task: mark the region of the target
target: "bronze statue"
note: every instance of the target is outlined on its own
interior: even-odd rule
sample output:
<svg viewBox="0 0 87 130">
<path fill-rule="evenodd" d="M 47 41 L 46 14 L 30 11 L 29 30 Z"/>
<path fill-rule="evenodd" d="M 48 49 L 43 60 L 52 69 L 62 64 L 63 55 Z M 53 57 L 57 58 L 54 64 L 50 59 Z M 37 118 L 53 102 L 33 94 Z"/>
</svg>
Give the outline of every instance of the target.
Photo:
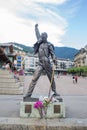
<svg viewBox="0 0 87 130">
<path fill-rule="evenodd" d="M 39 61 L 38 67 L 37 68 L 35 72 L 34 73 L 33 78 L 29 86 L 28 92 L 27 93 L 24 97 L 24 99 L 28 97 L 31 97 L 33 91 L 38 79 L 39 79 L 40 76 L 43 70 L 45 70 L 46 73 L 50 82 L 51 82 L 52 72 L 53 71 L 52 68 L 50 61 L 50 55 L 52 59 L 55 64 L 57 64 L 57 62 L 54 52 L 54 47 L 51 43 L 47 41 L 47 38 L 48 36 L 46 32 L 44 32 L 40 35 L 39 29 L 38 28 L 38 24 L 36 24 L 35 27 L 35 31 L 37 39 L 37 41 L 34 45 L 34 52 L 35 54 L 38 53 Z M 54 80 L 54 76 L 52 82 L 51 87 L 54 94 L 52 95 L 56 96 L 60 96 L 59 95 L 58 93 L 57 95 L 55 82 Z"/>
</svg>

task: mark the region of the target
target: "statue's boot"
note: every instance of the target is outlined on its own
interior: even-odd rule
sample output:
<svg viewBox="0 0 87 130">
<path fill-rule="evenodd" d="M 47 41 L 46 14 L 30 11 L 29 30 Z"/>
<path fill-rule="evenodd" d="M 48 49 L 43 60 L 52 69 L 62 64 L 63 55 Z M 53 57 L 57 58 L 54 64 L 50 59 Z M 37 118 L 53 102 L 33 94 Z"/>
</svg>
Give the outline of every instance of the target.
<svg viewBox="0 0 87 130">
<path fill-rule="evenodd" d="M 61 95 L 56 92 L 53 93 L 55 94 L 51 95 L 57 100 L 60 102 L 64 101 L 63 100 L 60 96 Z"/>
<path fill-rule="evenodd" d="M 27 101 L 31 96 L 31 94 L 27 93 L 25 96 L 24 94 L 23 101 Z"/>
<path fill-rule="evenodd" d="M 53 96 L 59 96 L 61 95 L 56 92 L 54 92 Z"/>
</svg>

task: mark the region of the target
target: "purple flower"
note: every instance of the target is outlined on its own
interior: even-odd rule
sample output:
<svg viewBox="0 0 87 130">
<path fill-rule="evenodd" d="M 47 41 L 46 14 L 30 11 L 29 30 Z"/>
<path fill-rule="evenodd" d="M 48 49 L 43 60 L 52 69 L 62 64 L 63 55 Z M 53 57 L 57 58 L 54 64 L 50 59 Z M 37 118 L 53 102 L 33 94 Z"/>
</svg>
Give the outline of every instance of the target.
<svg viewBox="0 0 87 130">
<path fill-rule="evenodd" d="M 34 105 L 34 108 L 39 109 L 39 108 L 43 108 L 44 106 L 42 102 L 41 101 L 37 101 Z"/>
</svg>

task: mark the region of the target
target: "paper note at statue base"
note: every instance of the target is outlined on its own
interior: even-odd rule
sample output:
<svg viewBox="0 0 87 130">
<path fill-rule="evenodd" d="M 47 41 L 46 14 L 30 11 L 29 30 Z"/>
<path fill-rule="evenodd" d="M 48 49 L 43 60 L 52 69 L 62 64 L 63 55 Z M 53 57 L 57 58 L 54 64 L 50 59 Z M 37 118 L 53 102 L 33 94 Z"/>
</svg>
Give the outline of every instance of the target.
<svg viewBox="0 0 87 130">
<path fill-rule="evenodd" d="M 64 118 L 65 116 L 65 106 L 63 101 L 61 102 L 54 102 L 49 104 L 47 110 L 46 118 Z M 20 107 L 20 117 L 31 118 L 40 118 L 39 111 L 36 109 L 34 107 L 35 102 L 21 102 Z"/>
</svg>

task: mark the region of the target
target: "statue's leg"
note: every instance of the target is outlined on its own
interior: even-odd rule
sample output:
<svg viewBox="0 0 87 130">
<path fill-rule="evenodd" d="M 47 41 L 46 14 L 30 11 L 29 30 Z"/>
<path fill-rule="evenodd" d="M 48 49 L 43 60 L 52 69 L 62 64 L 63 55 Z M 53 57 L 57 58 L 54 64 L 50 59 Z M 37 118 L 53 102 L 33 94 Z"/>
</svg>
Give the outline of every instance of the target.
<svg viewBox="0 0 87 130">
<path fill-rule="evenodd" d="M 49 80 L 51 84 L 52 91 L 53 91 L 55 95 L 59 96 L 59 94 L 57 94 L 56 89 L 56 85 L 54 79 L 53 71 L 52 66 L 48 63 L 46 63 L 45 66 L 45 70 Z"/>
<path fill-rule="evenodd" d="M 43 67 L 42 66 L 38 66 L 34 73 L 33 78 L 29 86 L 29 88 L 26 95 L 24 96 L 27 97 L 25 96 L 30 97 L 31 96 L 33 91 L 38 79 L 39 79 L 40 76 L 43 70 Z"/>
</svg>

